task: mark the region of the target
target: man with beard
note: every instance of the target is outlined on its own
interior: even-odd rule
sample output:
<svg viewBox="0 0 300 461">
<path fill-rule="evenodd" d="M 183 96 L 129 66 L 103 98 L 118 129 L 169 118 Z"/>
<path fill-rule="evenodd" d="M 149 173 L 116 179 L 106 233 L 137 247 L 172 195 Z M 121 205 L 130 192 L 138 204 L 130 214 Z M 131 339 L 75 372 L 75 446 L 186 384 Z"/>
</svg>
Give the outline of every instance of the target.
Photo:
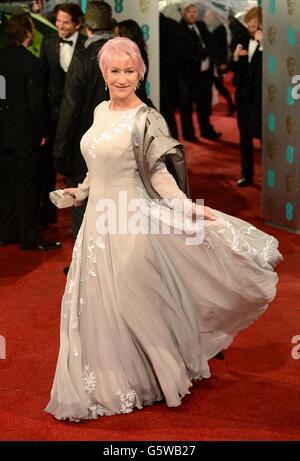
<svg viewBox="0 0 300 461">
<path fill-rule="evenodd" d="M 42 181 L 41 186 L 41 199 L 42 203 L 41 214 L 41 224 L 46 224 L 56 221 L 56 210 L 49 200 L 49 192 L 55 188 L 55 172 L 53 162 L 53 144 L 62 100 L 65 81 L 69 67 L 76 53 L 82 49 L 85 41 L 85 37 L 79 33 L 83 12 L 77 4 L 73 3 L 63 3 L 57 5 L 55 9 L 55 24 L 57 28 L 57 33 L 45 38 L 42 44 L 41 55 L 41 68 L 43 75 L 48 87 L 48 97 L 50 109 L 51 121 L 51 131 L 49 141 L 41 157 L 41 165 L 40 165 Z"/>
</svg>

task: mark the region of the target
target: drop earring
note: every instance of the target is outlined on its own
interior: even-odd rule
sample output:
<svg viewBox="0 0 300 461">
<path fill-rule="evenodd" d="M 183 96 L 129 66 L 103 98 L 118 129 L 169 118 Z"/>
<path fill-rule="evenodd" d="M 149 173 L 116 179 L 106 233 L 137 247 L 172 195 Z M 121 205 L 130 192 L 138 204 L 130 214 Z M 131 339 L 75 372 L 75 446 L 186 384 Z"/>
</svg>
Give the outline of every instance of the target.
<svg viewBox="0 0 300 461">
<path fill-rule="evenodd" d="M 105 82 L 105 91 L 107 91 L 107 82 Z"/>
</svg>

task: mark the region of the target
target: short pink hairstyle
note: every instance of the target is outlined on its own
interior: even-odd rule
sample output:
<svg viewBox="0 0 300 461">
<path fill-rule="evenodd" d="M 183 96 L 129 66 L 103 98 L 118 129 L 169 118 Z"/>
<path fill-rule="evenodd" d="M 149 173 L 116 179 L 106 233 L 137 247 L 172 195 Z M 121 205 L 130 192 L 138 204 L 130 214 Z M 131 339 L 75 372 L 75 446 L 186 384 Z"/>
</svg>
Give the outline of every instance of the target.
<svg viewBox="0 0 300 461">
<path fill-rule="evenodd" d="M 119 54 L 125 54 L 129 56 L 132 60 L 135 67 L 138 73 L 139 80 L 143 80 L 146 71 L 146 67 L 141 55 L 138 45 L 134 42 L 128 38 L 122 37 L 114 37 L 116 38 L 109 39 L 100 50 L 98 56 L 99 66 L 103 76 L 105 75 L 107 68 L 112 62 L 112 57 Z"/>
</svg>

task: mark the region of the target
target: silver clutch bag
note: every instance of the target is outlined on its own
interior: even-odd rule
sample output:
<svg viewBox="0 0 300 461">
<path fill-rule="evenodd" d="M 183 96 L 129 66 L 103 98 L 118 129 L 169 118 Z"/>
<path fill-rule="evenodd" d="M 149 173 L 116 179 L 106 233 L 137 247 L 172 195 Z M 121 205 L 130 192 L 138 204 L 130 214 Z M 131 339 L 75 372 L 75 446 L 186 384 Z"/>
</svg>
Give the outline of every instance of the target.
<svg viewBox="0 0 300 461">
<path fill-rule="evenodd" d="M 74 200 L 72 195 L 70 194 L 65 194 L 64 195 L 63 190 L 56 190 L 49 193 L 49 197 L 51 201 L 56 207 L 61 209 L 73 206 Z"/>
</svg>

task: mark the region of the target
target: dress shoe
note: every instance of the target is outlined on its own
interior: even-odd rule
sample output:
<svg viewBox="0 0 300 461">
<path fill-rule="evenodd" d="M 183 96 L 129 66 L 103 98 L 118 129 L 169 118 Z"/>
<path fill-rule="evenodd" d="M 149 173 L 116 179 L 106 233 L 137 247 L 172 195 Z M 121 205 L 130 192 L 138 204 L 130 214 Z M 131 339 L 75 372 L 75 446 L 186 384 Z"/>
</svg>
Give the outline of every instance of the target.
<svg viewBox="0 0 300 461">
<path fill-rule="evenodd" d="M 247 187 L 252 185 L 252 178 L 245 178 L 244 177 L 240 178 L 237 182 L 237 186 L 240 187 Z"/>
<path fill-rule="evenodd" d="M 64 273 L 67 277 L 69 270 L 69 266 L 66 266 L 63 270 Z"/>
<path fill-rule="evenodd" d="M 183 137 L 185 141 L 191 142 L 193 143 L 200 144 L 200 140 L 195 136 L 190 136 L 192 137 Z"/>
<path fill-rule="evenodd" d="M 201 135 L 202 138 L 203 136 L 203 138 L 215 141 L 216 140 L 223 134 L 220 132 L 213 131 L 213 132 Z"/>
<path fill-rule="evenodd" d="M 38 239 L 36 242 L 28 244 L 21 244 L 21 249 L 24 250 L 38 250 L 43 251 L 57 249 L 61 248 L 61 243 L 59 242 L 52 242 L 46 241 L 42 239 Z"/>
</svg>

